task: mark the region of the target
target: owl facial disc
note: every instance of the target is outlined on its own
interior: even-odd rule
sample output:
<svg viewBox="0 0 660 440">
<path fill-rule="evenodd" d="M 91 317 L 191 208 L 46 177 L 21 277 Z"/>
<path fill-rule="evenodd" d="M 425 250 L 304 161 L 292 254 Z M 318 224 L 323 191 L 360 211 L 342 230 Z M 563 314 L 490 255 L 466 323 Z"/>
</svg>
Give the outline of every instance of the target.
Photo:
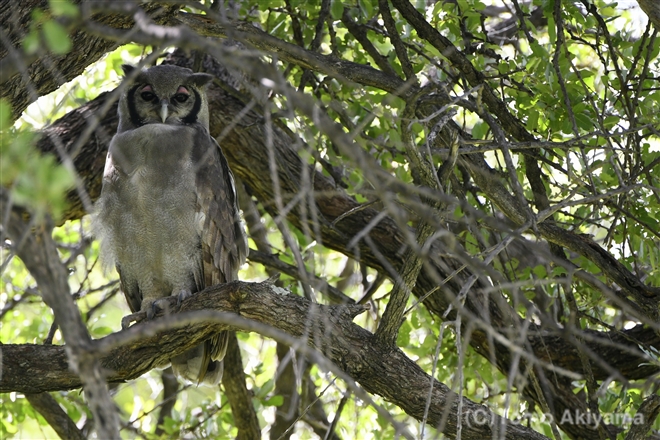
<svg viewBox="0 0 660 440">
<path fill-rule="evenodd" d="M 211 75 L 204 73 L 193 73 L 191 70 L 170 65 L 160 65 L 141 71 L 134 80 L 134 84 L 120 99 L 119 111 L 124 117 L 120 117 L 119 133 L 148 124 L 155 124 L 182 125 L 191 126 L 198 123 L 208 131 L 209 113 L 205 87 L 212 79 Z M 130 66 L 126 66 L 125 71 L 130 72 L 135 69 Z"/>
</svg>

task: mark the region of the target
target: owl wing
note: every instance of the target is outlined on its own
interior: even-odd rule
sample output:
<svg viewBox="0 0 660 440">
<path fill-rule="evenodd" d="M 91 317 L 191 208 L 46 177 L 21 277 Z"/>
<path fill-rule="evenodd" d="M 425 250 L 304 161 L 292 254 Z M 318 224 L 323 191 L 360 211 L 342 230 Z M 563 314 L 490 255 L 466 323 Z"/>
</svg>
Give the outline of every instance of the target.
<svg viewBox="0 0 660 440">
<path fill-rule="evenodd" d="M 126 300 L 132 313 L 136 313 L 140 311 L 141 307 L 142 299 L 142 294 L 138 288 L 138 284 L 136 280 L 129 279 L 128 276 L 122 274 L 121 266 L 117 263 L 116 268 L 119 275 L 121 291 L 123 292 Z"/>
<path fill-rule="evenodd" d="M 234 180 L 223 153 L 216 141 L 204 129 L 199 128 L 193 149 L 193 162 L 196 167 L 196 182 L 197 200 L 196 207 L 201 228 L 202 271 L 203 277 L 198 284 L 199 290 L 220 283 L 225 283 L 236 279 L 238 271 L 247 256 L 247 239 L 240 218 Z M 223 332 L 207 340 L 202 366 L 207 365 L 210 359 L 219 360 L 225 356 L 227 341 L 227 333 Z"/>
<path fill-rule="evenodd" d="M 247 251 L 247 239 L 241 223 L 236 194 L 234 179 L 223 153 L 216 141 L 208 135 L 198 137 L 193 148 L 193 162 L 196 167 L 196 180 L 197 202 L 196 207 L 201 226 L 202 259 L 203 269 L 203 288 L 216 284 L 228 282 L 236 279 L 239 268 L 246 259 Z"/>
</svg>

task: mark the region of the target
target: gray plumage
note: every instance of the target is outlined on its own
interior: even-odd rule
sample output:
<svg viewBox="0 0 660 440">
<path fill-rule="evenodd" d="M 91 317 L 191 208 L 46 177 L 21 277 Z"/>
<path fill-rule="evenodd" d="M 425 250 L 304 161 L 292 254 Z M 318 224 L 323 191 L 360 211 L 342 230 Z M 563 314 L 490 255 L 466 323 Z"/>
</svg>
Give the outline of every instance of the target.
<svg viewBox="0 0 660 440">
<path fill-rule="evenodd" d="M 105 167 L 102 192 L 95 208 L 94 229 L 99 239 L 104 260 L 115 264 L 126 299 L 132 312 L 145 311 L 150 318 L 160 298 L 175 295 L 182 299 L 208 286 L 236 279 L 238 270 L 247 255 L 247 240 L 240 221 L 233 178 L 220 148 L 209 133 L 209 116 L 205 86 L 213 77 L 176 66 L 160 65 L 139 72 L 132 86 L 120 98 L 118 131 L 111 141 Z M 222 332 L 202 344 L 171 360 L 173 369 L 178 376 L 197 383 L 217 384 L 222 376 L 222 362 L 226 349 L 226 332 Z M 135 69 L 131 66 L 123 66 L 127 75 Z"/>
</svg>

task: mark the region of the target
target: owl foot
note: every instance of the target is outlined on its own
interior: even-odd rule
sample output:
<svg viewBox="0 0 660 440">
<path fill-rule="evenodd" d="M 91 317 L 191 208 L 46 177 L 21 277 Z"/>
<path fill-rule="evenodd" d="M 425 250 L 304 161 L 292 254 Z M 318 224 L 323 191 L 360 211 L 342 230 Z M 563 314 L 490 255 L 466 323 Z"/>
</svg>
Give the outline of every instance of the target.
<svg viewBox="0 0 660 440">
<path fill-rule="evenodd" d="M 155 300 L 148 306 L 146 308 L 146 320 L 152 320 L 158 312 L 163 311 L 166 313 L 170 310 L 170 302 L 169 297 L 164 297 Z M 177 301 L 178 304 L 178 298 Z"/>
<path fill-rule="evenodd" d="M 146 312 L 146 319 L 149 320 L 153 319 L 158 312 L 163 311 L 167 313 L 172 306 L 171 299 L 170 297 L 164 297 L 155 300 L 149 305 L 145 308 Z M 182 301 L 192 296 L 191 290 L 185 289 L 176 294 L 171 295 L 176 297 L 177 301 L 176 304 L 178 308 Z"/>
<path fill-rule="evenodd" d="M 167 313 L 171 306 L 171 301 L 170 297 L 165 297 L 150 301 L 143 302 L 141 311 L 123 317 L 121 323 L 123 329 L 129 328 L 132 323 L 139 323 L 145 320 L 152 320 L 159 312 L 164 311 Z M 177 307 L 186 299 L 192 296 L 191 290 L 185 289 L 176 294 L 171 295 L 176 297 L 176 303 Z"/>
</svg>

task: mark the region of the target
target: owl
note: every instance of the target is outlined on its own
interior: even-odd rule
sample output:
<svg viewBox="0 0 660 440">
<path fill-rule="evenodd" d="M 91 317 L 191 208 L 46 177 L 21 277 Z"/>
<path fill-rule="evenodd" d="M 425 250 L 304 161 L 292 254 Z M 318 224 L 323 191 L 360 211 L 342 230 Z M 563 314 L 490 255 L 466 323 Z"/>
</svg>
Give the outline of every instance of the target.
<svg viewBox="0 0 660 440">
<path fill-rule="evenodd" d="M 132 313 L 145 311 L 149 320 L 162 305 L 162 298 L 175 295 L 180 301 L 209 286 L 234 280 L 247 255 L 247 240 L 240 219 L 234 180 L 221 149 L 209 132 L 209 112 L 205 88 L 213 76 L 170 65 L 160 65 L 138 72 L 135 81 L 119 100 L 119 123 L 117 132 L 111 141 L 105 167 L 101 194 L 95 206 L 94 229 L 100 243 L 102 258 L 116 267 L 120 278 L 121 287 Z M 226 352 L 227 334 L 223 332 L 170 361 L 176 376 L 192 382 L 214 385 L 221 380 L 223 369 L 222 360 Z M 127 77 L 136 68 L 124 64 L 123 69 Z"/>
</svg>

